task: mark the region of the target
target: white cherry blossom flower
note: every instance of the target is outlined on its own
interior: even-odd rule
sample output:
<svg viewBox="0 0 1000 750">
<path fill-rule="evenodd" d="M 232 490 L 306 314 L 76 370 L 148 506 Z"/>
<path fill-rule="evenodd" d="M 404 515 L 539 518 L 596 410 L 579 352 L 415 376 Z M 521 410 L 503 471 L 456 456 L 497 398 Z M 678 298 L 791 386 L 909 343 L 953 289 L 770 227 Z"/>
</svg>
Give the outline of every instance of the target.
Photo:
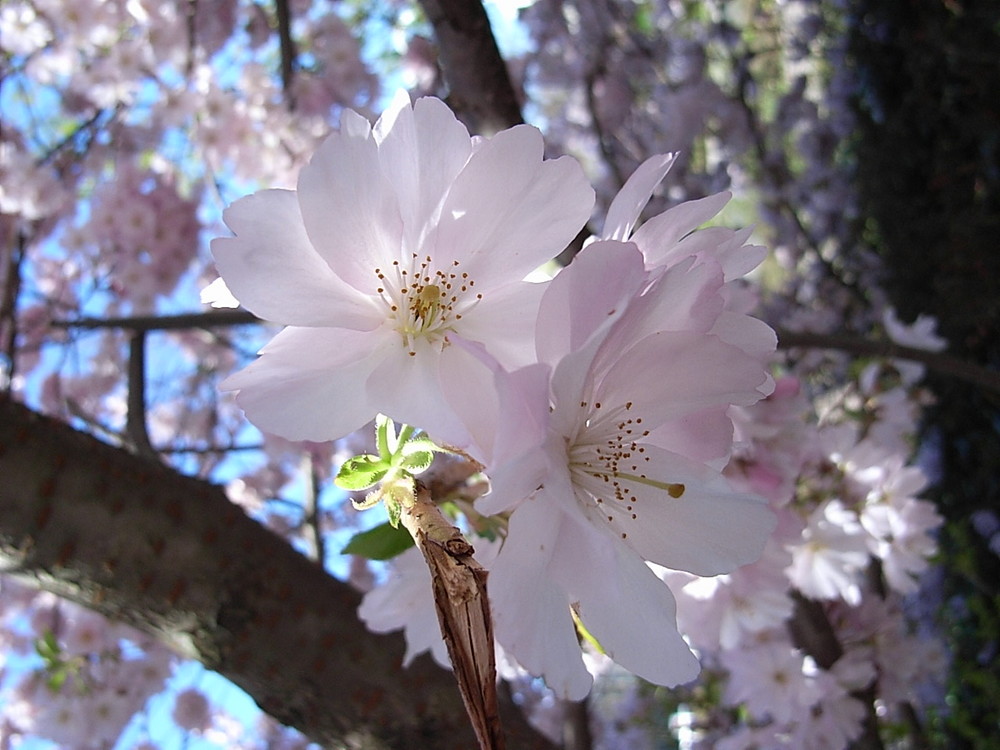
<svg viewBox="0 0 1000 750">
<path fill-rule="evenodd" d="M 730 405 L 756 402 L 768 376 L 761 361 L 709 332 L 724 304 L 718 293 L 724 280 L 718 264 L 685 261 L 649 279 L 640 252 L 630 243 L 607 241 L 591 244 L 552 281 L 541 304 L 536 335 L 540 364 L 517 373 L 525 402 L 539 399 L 528 387 L 541 381 L 551 408 L 548 420 L 526 421 L 510 396 L 501 415 L 512 415 L 519 430 L 500 417 L 492 452 L 511 459 L 488 467 L 493 491 L 476 506 L 487 514 L 513 508 L 505 543 L 491 570 L 490 587 L 499 642 L 531 673 L 541 675 L 558 695 L 577 700 L 588 692 L 592 680 L 581 659 L 574 620 L 578 618 L 614 661 L 649 681 L 670 685 L 691 680 L 699 670 L 697 661 L 677 631 L 675 601 L 669 589 L 649 568 L 646 561 L 707 576 L 725 572 L 757 558 L 773 526 L 773 516 L 762 499 L 737 491 L 706 461 L 725 454 L 732 439 L 732 424 L 725 416 Z M 549 379 L 534 377 L 540 372 L 552 372 Z M 514 445 L 526 447 L 518 457 Z"/>
<path fill-rule="evenodd" d="M 373 126 L 351 110 L 302 171 L 296 191 L 266 190 L 235 202 L 223 216 L 237 237 L 214 240 L 212 248 L 219 271 L 237 300 L 262 318 L 288 326 L 263 348 L 259 359 L 224 383 L 258 427 L 290 439 L 326 440 L 349 434 L 380 412 L 424 429 L 441 441 L 461 446 L 466 431 L 449 410 L 449 394 L 457 390 L 473 394 L 492 387 L 492 375 L 479 359 L 483 352 L 509 369 L 526 364 L 532 357 L 531 332 L 542 287 L 522 281 L 527 274 L 562 250 L 589 217 L 594 195 L 578 164 L 569 158 L 542 160 L 542 135 L 530 126 L 518 126 L 486 139 L 472 138 L 442 101 L 424 97 L 411 106 L 404 92 Z"/>
</svg>

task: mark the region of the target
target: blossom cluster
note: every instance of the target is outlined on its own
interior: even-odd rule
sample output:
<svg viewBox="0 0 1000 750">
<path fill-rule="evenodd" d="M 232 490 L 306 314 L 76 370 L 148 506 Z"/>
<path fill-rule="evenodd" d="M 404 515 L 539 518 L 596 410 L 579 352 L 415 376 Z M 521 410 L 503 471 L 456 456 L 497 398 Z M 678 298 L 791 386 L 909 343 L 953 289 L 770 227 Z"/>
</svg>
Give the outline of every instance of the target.
<svg viewBox="0 0 1000 750">
<path fill-rule="evenodd" d="M 533 283 L 521 279 L 572 239 L 590 210 L 590 195 L 572 161 L 542 161 L 539 135 L 523 126 L 488 139 L 471 139 L 437 99 L 398 97 L 374 127 L 351 114 L 303 171 L 297 191 L 267 191 L 238 201 L 225 215 L 236 236 L 212 243 L 219 270 L 243 305 L 285 328 L 247 369 L 225 382 L 258 426 L 292 439 L 336 439 L 382 413 L 410 422 L 483 467 L 491 489 L 475 502 L 473 539 L 488 570 L 500 660 L 509 674 L 541 675 L 557 697 L 580 699 L 608 658 L 651 683 L 675 685 L 695 679 L 701 661 L 724 687 L 722 704 L 705 708 L 700 741 L 782 747 L 843 746 L 858 735 L 866 714 L 857 692 L 872 688 L 891 710 L 916 699 L 919 686 L 935 679 L 943 663 L 937 642 L 910 634 L 901 603 L 928 565 L 940 516 L 919 496 L 928 479 L 907 461 L 917 369 L 897 362 L 872 363 L 849 389 L 827 395 L 816 424 L 805 417 L 813 409 L 797 378 L 769 375 L 778 365 L 773 331 L 748 313 L 756 303 L 743 282 L 764 256 L 743 231 L 703 226 L 727 204 L 727 193 L 682 204 L 640 222 L 641 211 L 675 159 L 655 155 L 640 166 L 610 204 L 601 229 L 555 277 Z M 373 630 L 406 629 L 408 662 L 424 648 L 448 663 L 431 606 L 429 576 L 415 549 L 396 558 L 388 581 L 367 594 L 359 614 Z M 812 653 L 789 635 L 801 601 L 821 607 L 839 646 L 836 655 Z M 885 329 L 897 340 L 939 348 L 923 320 L 910 329 L 889 314 Z M 740 729 L 723 713 L 728 705 L 744 705 L 754 724 Z"/>
<path fill-rule="evenodd" d="M 335 440 L 359 428 L 381 413 L 414 426 L 485 467 L 492 488 L 476 509 L 487 517 L 502 513 L 503 545 L 489 567 L 497 638 L 506 653 L 564 697 L 582 699 L 592 680 L 580 656 L 578 628 L 584 628 L 615 661 L 655 683 L 676 685 L 697 675 L 698 663 L 676 629 L 674 598 L 646 562 L 706 575 L 724 573 L 757 557 L 774 524 L 763 498 L 735 489 L 721 474 L 732 448 L 731 408 L 752 406 L 774 387 L 766 366 L 776 341 L 771 329 L 748 315 L 739 282 L 764 257 L 760 248 L 745 245 L 749 233 L 720 228 L 696 231 L 729 200 L 724 194 L 676 207 L 637 226 L 642 208 L 673 162 L 673 155 L 651 157 L 612 203 L 601 233 L 549 282 L 524 280 L 574 239 L 590 216 L 594 195 L 577 164 L 566 157 L 544 161 L 539 131 L 526 125 L 474 140 L 440 100 L 397 97 L 374 126 L 351 111 L 302 171 L 296 191 L 269 190 L 237 201 L 223 216 L 236 236 L 213 241 L 213 254 L 229 289 L 250 311 L 286 327 L 262 349 L 260 359 L 224 382 L 259 428 L 290 439 Z"/>
<path fill-rule="evenodd" d="M 858 374 L 853 357 L 813 351 L 778 357 L 776 367 L 787 373 L 769 398 L 750 404 L 668 418 L 645 441 L 676 456 L 666 474 L 627 488 L 642 498 L 630 511 L 616 499 L 610 520 L 595 511 L 592 486 L 608 453 L 576 437 L 611 439 L 604 392 L 624 388 L 626 369 L 670 345 L 622 338 L 646 306 L 676 298 L 677 318 L 664 317 L 657 333 L 705 332 L 733 345 L 721 332 L 752 307 L 789 330 L 873 330 L 901 343 L 939 349 L 926 320 L 907 332 L 886 307 L 871 259 L 856 236 L 854 187 L 842 147 L 852 129 L 850 65 L 841 65 L 846 45 L 836 4 L 794 0 L 759 9 L 753 25 L 778 34 L 751 31 L 725 3 L 709 1 L 698 14 L 678 14 L 674 3 L 565 2 L 529 4 L 520 15 L 534 47 L 508 67 L 545 123 L 547 151 L 579 157 L 597 190 L 597 210 L 578 212 L 604 231 L 559 278 L 526 292 L 517 273 L 473 279 L 484 300 L 451 312 L 435 275 L 415 295 L 419 321 L 456 312 L 472 327 L 447 329 L 448 349 L 436 374 L 404 364 L 407 379 L 394 380 L 391 359 L 361 364 L 371 384 L 393 392 L 385 405 L 338 388 L 311 401 L 319 437 L 342 417 L 356 427 L 383 406 L 486 464 L 494 492 L 469 507 L 477 553 L 493 570 L 494 593 L 508 600 L 503 672 L 542 725 L 556 727 L 559 704 L 513 663 L 517 653 L 568 696 L 590 684 L 568 642 L 566 613 L 588 637 L 583 664 L 598 680 L 593 710 L 604 747 L 643 747 L 642 728 L 668 707 L 640 687 L 610 715 L 602 715 L 601 689 L 621 675 L 591 645 L 594 641 L 631 667 L 646 654 L 628 654 L 626 630 L 609 635 L 592 613 L 607 593 L 607 570 L 639 574 L 635 561 L 663 559 L 634 528 L 711 488 L 690 476 L 691 463 L 724 473 L 734 504 L 764 496 L 779 522 L 758 562 L 709 579 L 647 565 L 672 588 L 638 576 L 661 621 L 670 591 L 677 600 L 677 629 L 697 653 L 708 694 L 681 691 L 692 731 L 706 747 L 843 746 L 859 727 L 859 692 L 876 696 L 882 722 L 894 721 L 901 701 L 926 705 L 914 687 L 941 667 L 940 647 L 915 635 L 907 614 L 934 546 L 934 509 L 917 498 L 925 478 L 912 462 L 912 427 L 924 402 L 911 364 L 879 362 Z M 342 106 L 370 114 L 380 85 L 369 63 L 377 34 L 366 34 L 364 49 L 340 6 L 291 1 L 297 56 L 290 86 L 279 80 L 276 23 L 269 5 L 235 1 L 194 4 L 190 18 L 171 0 L 12 0 L 0 6 L 0 45 L 7 67 L 0 159 L 0 288 L 23 290 L 0 322 L 0 377 L 45 410 L 113 437 L 125 420 L 126 335 L 116 329 L 88 334 L 51 326 L 52 319 L 165 311 L 172 291 L 211 272 L 207 252 L 193 253 L 224 202 L 250 184 L 289 185 Z M 360 523 L 324 490 L 312 534 L 297 495 L 304 475 L 322 489 L 339 459 L 367 450 L 365 430 L 329 444 L 262 436 L 258 463 L 225 457 L 247 435 L 240 411 L 214 388 L 257 334 L 196 330 L 152 335 L 171 371 L 151 373 L 148 419 L 152 441 L 176 467 L 207 475 L 221 465 L 233 500 L 294 542 L 334 560 L 337 538 Z M 722 252 L 689 252 L 699 230 L 677 256 L 628 225 L 624 199 L 608 210 L 638 155 L 677 151 L 669 177 L 648 202 L 647 217 L 671 203 L 732 187 L 736 207 L 774 249 L 766 273 L 782 272 L 782 289 L 757 308 L 730 266 L 720 287 L 708 279 Z M 394 560 L 406 593 L 389 583 L 375 589 L 360 613 L 374 630 L 407 627 L 408 659 L 428 647 L 444 660 L 418 555 L 405 554 Z M 427 93 L 441 93 L 437 51 L 402 3 L 391 41 L 411 80 Z M 845 653 L 831 668 L 788 638 L 800 597 L 820 605 Z M 595 543 L 594 559 L 512 554 L 495 568 L 502 542 L 520 529 Z M 0 634 L 6 650 L 28 653 L 50 625 L 51 597 L 23 597 L 4 581 L 0 596 L 14 601 L 34 635 L 19 637 L 8 617 Z M 512 612 L 528 613 L 561 638 L 563 661 L 546 664 Z M 454 224 L 406 241 L 433 249 L 465 235 L 457 197 L 431 224 Z M 57 698 L 25 685 L 3 708 L 40 716 Z M 119 674 L 125 687 L 105 692 L 137 706 L 126 671 L 114 672 L 114 648 L 87 657 L 103 675 Z M 651 658 L 652 678 L 674 682 L 690 659 L 669 626 L 673 671 Z M 543 256 L 560 251 L 573 232 L 498 245 Z M 174 715 L 178 725 L 198 733 L 206 725 L 197 696 L 187 694 Z M 345 356 L 368 344 L 373 358 L 386 353 L 359 328 L 327 346 Z M 518 186 L 504 181 L 466 225 L 517 198 Z M 0 724 L 0 736 L 61 731 L 60 722 Z M 576 415 L 568 412 L 567 386 L 603 393 Z M 525 609 L 516 587 L 536 568 L 539 573 L 536 608 Z M 635 207 L 646 201 L 665 163 L 652 159 L 645 188 L 630 187 Z M 693 229 L 726 199 L 716 194 L 678 224 Z M 999 550 L 996 514 L 976 514 L 975 527 Z M 528 200 L 549 211 L 565 180 L 549 174 L 555 185 Z M 441 404 L 410 405 L 405 394 L 428 384 Z M 386 333 L 362 300 L 353 324 Z M 371 586 L 371 568 L 354 558 L 350 580 Z M 211 729 L 235 743 L 229 720 L 213 712 Z M 586 316 L 623 301 L 605 327 Z M 502 181 L 509 162 L 498 150 L 491 169 Z M 465 137 L 449 122 L 440 132 L 449 145 Z M 758 678 L 767 663 L 778 666 L 764 691 Z M 723 313 L 707 326 L 719 297 L 726 298 Z M 410 228 L 426 205 L 400 217 Z M 513 208 L 502 234 L 524 215 Z M 801 687 L 794 703 L 781 686 Z M 684 309 L 703 318 L 680 323 Z M 672 384 L 642 382 L 641 391 Z"/>
</svg>

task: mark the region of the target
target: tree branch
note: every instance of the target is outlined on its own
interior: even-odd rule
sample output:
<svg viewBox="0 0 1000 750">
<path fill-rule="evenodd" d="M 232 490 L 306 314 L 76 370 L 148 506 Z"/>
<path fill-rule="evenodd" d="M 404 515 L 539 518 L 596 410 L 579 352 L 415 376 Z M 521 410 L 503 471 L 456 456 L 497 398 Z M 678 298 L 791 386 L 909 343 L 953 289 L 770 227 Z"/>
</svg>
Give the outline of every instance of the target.
<svg viewBox="0 0 1000 750">
<path fill-rule="evenodd" d="M 243 514 L 217 486 L 179 474 L 157 462 L 116 449 L 0 395 L 0 563 L 8 573 L 160 637 L 182 653 L 221 673 L 251 694 L 264 711 L 323 744 L 361 748 L 449 748 L 474 746 L 475 739 L 450 675 L 424 656 L 402 671 L 403 638 L 371 635 L 355 618 L 360 595 L 293 550 L 290 545 Z M 530 729 L 517 708 L 505 700 L 501 710 L 511 747 L 549 749 L 552 745 Z"/>
<path fill-rule="evenodd" d="M 460 115 L 471 132 L 490 135 L 523 122 L 520 105 L 505 62 L 501 56 L 482 3 L 474 0 L 419 0 L 433 28 L 439 49 L 444 77 L 449 89 L 447 98 L 450 106 Z"/>
<path fill-rule="evenodd" d="M 984 368 L 974 363 L 951 355 L 900 345 L 890 341 L 879 341 L 846 334 L 831 334 L 790 331 L 777 329 L 779 348 L 821 348 L 838 350 L 857 356 L 874 356 L 919 362 L 935 372 L 968 382 L 988 392 L 1000 394 L 1000 372 Z"/>
<path fill-rule="evenodd" d="M 290 111 L 295 109 L 294 94 L 292 88 L 298 51 L 291 32 L 291 21 L 292 15 L 288 0 L 275 0 L 281 61 L 281 72 L 282 88 Z"/>
</svg>

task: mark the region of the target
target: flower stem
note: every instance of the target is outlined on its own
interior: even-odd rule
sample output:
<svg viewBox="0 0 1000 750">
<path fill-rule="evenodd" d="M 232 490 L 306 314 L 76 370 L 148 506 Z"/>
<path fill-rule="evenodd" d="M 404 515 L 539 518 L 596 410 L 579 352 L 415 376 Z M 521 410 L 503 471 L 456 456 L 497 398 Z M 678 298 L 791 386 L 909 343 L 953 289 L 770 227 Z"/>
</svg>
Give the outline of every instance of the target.
<svg viewBox="0 0 1000 750">
<path fill-rule="evenodd" d="M 486 586 L 487 573 L 473 557 L 474 548 L 448 520 L 433 501 L 429 489 L 417 482 L 414 502 L 402 508 L 400 521 L 413 537 L 430 569 L 439 622 L 465 706 L 482 750 L 503 750 L 505 744 L 501 728 L 497 698 L 493 626 Z"/>
</svg>

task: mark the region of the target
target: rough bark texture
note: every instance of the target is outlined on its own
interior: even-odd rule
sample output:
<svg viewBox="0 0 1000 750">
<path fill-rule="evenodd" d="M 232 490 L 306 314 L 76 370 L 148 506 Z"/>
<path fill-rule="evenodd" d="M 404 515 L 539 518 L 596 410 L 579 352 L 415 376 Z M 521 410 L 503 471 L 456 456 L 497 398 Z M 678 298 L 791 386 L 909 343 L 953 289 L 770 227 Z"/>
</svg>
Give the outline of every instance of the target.
<svg viewBox="0 0 1000 750">
<path fill-rule="evenodd" d="M 486 12 L 481 3 L 474 0 L 421 0 L 421 5 L 434 29 L 441 59 L 441 65 L 448 88 L 447 102 L 459 115 L 471 132 L 488 135 L 523 122 L 520 106 L 505 63 L 499 52 Z"/>
<path fill-rule="evenodd" d="M 400 668 L 404 645 L 401 637 L 373 636 L 355 618 L 359 594 L 333 578 L 229 502 L 220 488 L 105 444 L 0 396 L 0 565 L 7 572 L 153 634 L 241 686 L 271 715 L 325 745 L 354 748 L 470 748 L 476 744 L 452 676 L 424 657 L 405 670 Z M 503 719 L 510 747 L 547 748 L 551 745 L 532 731 L 510 701 L 503 701 Z"/>
<path fill-rule="evenodd" d="M 448 520 L 434 503 L 430 491 L 419 483 L 413 504 L 402 509 L 401 522 L 412 535 L 430 570 L 438 619 L 459 688 L 482 750 L 504 750 L 505 745 L 498 708 L 493 625 L 487 592 L 487 571 L 473 558 L 474 548 Z"/>
</svg>

